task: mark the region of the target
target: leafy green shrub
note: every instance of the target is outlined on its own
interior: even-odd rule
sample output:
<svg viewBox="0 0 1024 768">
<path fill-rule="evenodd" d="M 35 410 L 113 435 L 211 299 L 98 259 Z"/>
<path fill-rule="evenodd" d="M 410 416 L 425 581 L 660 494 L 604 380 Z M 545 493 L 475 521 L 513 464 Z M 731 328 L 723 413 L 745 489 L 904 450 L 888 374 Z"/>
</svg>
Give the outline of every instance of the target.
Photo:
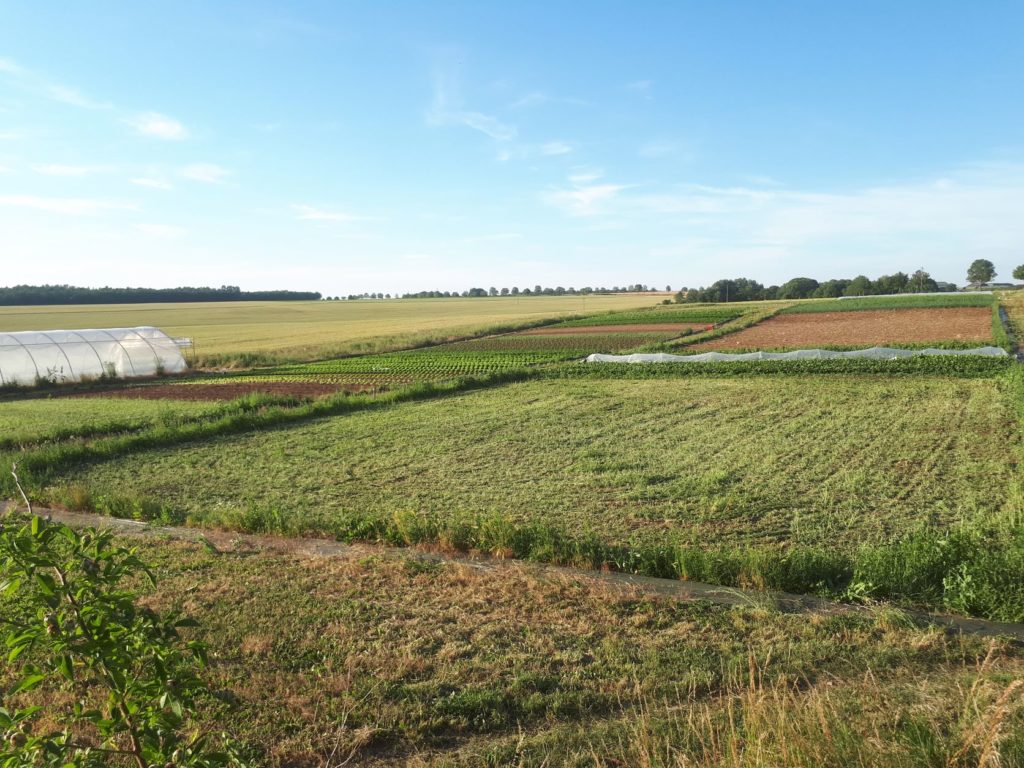
<svg viewBox="0 0 1024 768">
<path fill-rule="evenodd" d="M 571 379 L 633 379 L 746 377 L 769 375 L 867 374 L 880 375 L 940 375 L 964 378 L 981 378 L 999 375 L 1015 369 L 1012 357 L 987 357 L 971 355 L 955 356 L 924 356 L 891 360 L 857 359 L 741 361 L 731 362 L 681 362 L 633 364 L 627 363 L 573 363 L 544 369 L 537 374 L 545 378 Z"/>
<path fill-rule="evenodd" d="M 176 614 L 163 615 L 137 604 L 124 582 L 140 575 L 154 578 L 132 550 L 115 545 L 112 534 L 91 529 L 80 532 L 35 516 L 17 517 L 12 514 L 2 521 L 0 539 L 0 630 L 4 631 L 8 665 L 0 684 L 14 678 L 9 692 L 0 691 L 0 767 L 121 765 L 214 767 L 243 764 L 236 746 L 228 735 L 189 731 L 199 698 L 208 690 L 196 671 L 206 664 L 205 648 L 200 642 L 184 639 L 178 631 L 195 623 Z M 23 703 L 32 697 L 45 705 Z"/>
</svg>

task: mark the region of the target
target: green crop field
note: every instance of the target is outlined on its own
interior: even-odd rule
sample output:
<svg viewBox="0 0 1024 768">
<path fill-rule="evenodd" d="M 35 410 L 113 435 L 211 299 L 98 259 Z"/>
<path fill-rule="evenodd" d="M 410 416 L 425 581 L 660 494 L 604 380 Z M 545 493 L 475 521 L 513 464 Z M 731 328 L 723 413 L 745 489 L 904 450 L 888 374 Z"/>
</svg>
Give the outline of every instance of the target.
<svg viewBox="0 0 1024 768">
<path fill-rule="evenodd" d="M 0 401 L 0 446 L 18 445 L 42 441 L 65 430 L 87 430 L 91 433 L 134 430 L 216 411 L 218 407 L 216 403 L 202 403 L 155 401 L 120 398 L 62 398 L 40 398 Z"/>
<path fill-rule="evenodd" d="M 744 313 L 742 305 L 733 304 L 728 306 L 722 305 L 695 306 L 663 305 L 646 310 L 638 311 L 619 312 L 566 321 L 557 325 L 559 327 L 582 327 L 606 325 L 655 323 L 706 324 L 726 322 Z"/>
<path fill-rule="evenodd" d="M 117 382 L 92 387 L 93 398 L 36 397 L 13 391 L 0 402 L 0 464 L 18 463 L 23 486 L 37 504 L 204 528 L 215 544 L 139 539 L 141 556 L 162 580 L 155 589 L 139 581 L 147 607 L 180 610 L 199 624 L 189 635 L 210 643 L 212 666 L 204 673 L 219 693 L 202 704 L 195 726 L 231 729 L 257 765 L 583 766 L 924 765 L 983 765 L 993 743 L 1006 766 L 1024 759 L 1024 703 L 1019 690 L 1024 661 L 1017 646 L 919 627 L 890 606 L 857 614 L 781 613 L 755 590 L 778 589 L 856 603 L 885 603 L 1003 621 L 1024 622 L 1024 439 L 1024 376 L 1012 357 L 720 364 L 598 365 L 578 362 L 588 352 L 679 345 L 681 331 L 588 331 L 575 322 L 541 334 L 505 333 L 421 348 L 196 376 L 156 391 L 207 383 L 311 382 L 387 390 L 303 400 L 296 387 L 215 404 L 126 399 L 107 395 Z M 659 308 L 596 314 L 589 325 L 721 322 L 704 340 L 756 323 L 785 304 Z M 680 602 L 597 580 L 595 569 L 682 579 L 753 590 L 742 607 Z M 356 543 L 356 548 L 316 559 L 288 553 L 299 534 Z M 403 547 L 518 561 L 498 564 L 426 561 Z M 7 471 L 0 480 L 8 499 L 18 495 Z M 61 700 L 42 688 L 28 704 Z M 575 568 L 538 571 L 525 560 Z M 285 537 L 243 541 L 238 531 Z"/>
<path fill-rule="evenodd" d="M 65 481 L 157 498 L 201 524 L 236 524 L 250 515 L 273 514 L 285 530 L 353 533 L 370 522 L 404 514 L 436 518 L 494 514 L 513 523 L 546 522 L 579 537 L 590 532 L 609 542 L 647 541 L 837 544 L 890 540 L 927 516 L 949 524 L 962 517 L 993 517 L 1007 500 L 1017 425 L 994 380 L 807 378 L 764 380 L 664 380 L 538 381 L 347 415 L 293 427 L 136 454 L 69 474 Z"/>
<path fill-rule="evenodd" d="M 826 312 L 915 308 L 989 307 L 997 300 L 991 294 L 969 294 L 950 293 L 945 295 L 916 295 L 910 294 L 862 297 L 842 299 L 817 299 L 800 301 L 780 311 L 785 314 L 800 313 L 817 313 Z"/>
<path fill-rule="evenodd" d="M 380 351 L 478 333 L 485 329 L 520 325 L 563 316 L 624 310 L 654 305 L 663 297 L 649 294 L 615 294 L 607 295 L 338 301 L 334 302 L 247 302 L 29 307 L 0 307 L 0 331 L 94 328 L 153 325 L 172 335 L 194 338 L 198 358 L 213 363 L 238 359 L 260 361 L 313 359 L 357 352 Z"/>
</svg>

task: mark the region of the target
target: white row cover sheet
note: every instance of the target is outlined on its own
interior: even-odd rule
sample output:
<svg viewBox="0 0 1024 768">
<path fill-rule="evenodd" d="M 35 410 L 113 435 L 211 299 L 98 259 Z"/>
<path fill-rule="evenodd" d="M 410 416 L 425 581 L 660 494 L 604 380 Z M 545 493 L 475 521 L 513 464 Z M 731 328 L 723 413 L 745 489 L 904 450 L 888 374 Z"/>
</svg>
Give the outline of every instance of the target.
<svg viewBox="0 0 1024 768">
<path fill-rule="evenodd" d="M 906 349 L 879 347 L 848 351 L 838 351 L 819 349 L 810 349 L 785 352 L 766 352 L 732 353 L 712 352 L 690 355 L 676 355 L 665 353 L 638 353 L 625 355 L 591 354 L 584 361 L 590 363 L 623 363 L 728 362 L 774 360 L 807 360 L 862 359 L 890 360 L 922 356 L 964 356 L 1006 357 L 1008 353 L 1000 347 L 987 346 L 969 349 Z"/>
</svg>

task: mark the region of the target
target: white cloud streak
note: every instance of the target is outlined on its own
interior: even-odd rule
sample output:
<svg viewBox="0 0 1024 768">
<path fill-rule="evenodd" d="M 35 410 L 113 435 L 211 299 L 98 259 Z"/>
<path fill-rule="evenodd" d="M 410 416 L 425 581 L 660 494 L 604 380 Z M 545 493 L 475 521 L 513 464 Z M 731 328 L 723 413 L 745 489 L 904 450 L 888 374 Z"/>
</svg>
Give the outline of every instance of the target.
<svg viewBox="0 0 1024 768">
<path fill-rule="evenodd" d="M 295 213 L 297 219 L 308 221 L 319 221 L 348 223 L 367 220 L 367 217 L 362 216 L 343 211 L 325 209 L 309 205 L 301 204 L 294 204 L 290 207 Z"/>
<path fill-rule="evenodd" d="M 125 210 L 137 210 L 137 206 L 131 203 L 103 199 L 81 198 L 47 197 L 28 195 L 6 195 L 0 197 L 0 206 L 9 207 L 24 208 L 66 215 L 94 215 L 106 211 Z"/>
<path fill-rule="evenodd" d="M 440 73 L 435 77 L 434 86 L 433 101 L 427 115 L 427 122 L 432 125 L 461 125 L 478 131 L 499 142 L 506 142 L 515 139 L 519 132 L 514 126 L 505 124 L 496 117 L 476 111 L 463 108 L 453 77 L 446 73 Z"/>
<path fill-rule="evenodd" d="M 540 146 L 540 153 L 545 156 L 555 156 L 568 154 L 573 151 L 573 147 L 568 143 L 560 141 L 551 141 Z"/>
<path fill-rule="evenodd" d="M 169 190 L 173 188 L 171 184 L 163 180 L 149 177 L 138 177 L 130 179 L 130 183 L 135 185 L 147 188 L 161 190 Z"/>
<path fill-rule="evenodd" d="M 76 89 L 60 85 L 51 85 L 46 88 L 47 93 L 53 100 L 73 106 L 85 109 L 100 110 L 106 110 L 114 108 L 111 103 L 93 100 Z"/>
<path fill-rule="evenodd" d="M 1019 213 L 1024 207 L 1024 164 L 1003 163 L 965 166 L 935 178 L 839 191 L 800 190 L 782 187 L 720 186 L 685 184 L 665 187 L 574 181 L 569 186 L 541 192 L 542 201 L 571 217 L 587 217 L 601 222 L 637 225 L 644 232 L 657 231 L 663 239 L 677 240 L 651 252 L 658 257 L 673 254 L 683 260 L 718 264 L 720 260 L 733 261 L 751 274 L 768 262 L 778 269 L 819 260 L 848 264 L 838 272 L 896 269 L 922 265 L 937 268 L 978 257 L 1009 259 L 1024 251 L 1024 220 Z"/>
<path fill-rule="evenodd" d="M 653 81 L 649 80 L 638 80 L 626 84 L 626 88 L 629 90 L 639 94 L 646 99 L 650 99 L 653 98 Z"/>
<path fill-rule="evenodd" d="M 197 163 L 188 165 L 181 169 L 180 173 L 182 177 L 194 181 L 210 184 L 219 184 L 224 182 L 231 173 L 229 170 L 218 165 L 210 163 Z"/>
<path fill-rule="evenodd" d="M 182 123 L 175 119 L 157 112 L 142 112 L 129 118 L 125 121 L 142 135 L 163 140 L 182 140 L 188 137 L 188 131 Z"/>
<path fill-rule="evenodd" d="M 33 166 L 33 170 L 38 173 L 43 175 L 63 177 L 81 177 L 104 171 L 104 166 L 71 165 L 59 164 L 42 164 Z"/>
<path fill-rule="evenodd" d="M 169 225 L 146 223 L 135 224 L 136 230 L 150 236 L 162 239 L 175 239 L 184 236 L 187 231 L 180 227 Z"/>
</svg>

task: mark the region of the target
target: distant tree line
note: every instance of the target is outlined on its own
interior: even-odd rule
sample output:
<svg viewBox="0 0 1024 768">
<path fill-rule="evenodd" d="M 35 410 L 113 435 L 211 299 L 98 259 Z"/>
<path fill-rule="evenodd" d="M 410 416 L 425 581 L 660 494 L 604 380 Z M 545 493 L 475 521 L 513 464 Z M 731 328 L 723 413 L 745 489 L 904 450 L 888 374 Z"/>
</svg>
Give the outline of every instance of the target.
<svg viewBox="0 0 1024 768">
<path fill-rule="evenodd" d="M 821 282 L 811 278 L 801 277 L 794 278 L 781 285 L 765 286 L 755 280 L 744 278 L 720 280 L 710 286 L 695 289 L 683 288 L 676 295 L 675 300 L 680 303 L 715 302 L 733 302 L 782 299 L 829 298 L 845 296 L 885 295 L 905 293 L 922 293 L 958 290 L 956 284 L 936 282 L 925 270 L 917 270 L 911 276 L 901 271 L 891 275 L 883 275 L 873 280 L 863 275 L 850 279 L 834 279 Z"/>
<path fill-rule="evenodd" d="M 320 292 L 306 292 L 283 290 L 261 291 L 242 291 L 238 286 L 204 287 L 184 287 L 160 289 L 148 288 L 93 288 L 64 285 L 18 285 L 10 287 L 0 287 L 0 305 L 42 305 L 186 302 L 260 301 L 319 300 L 321 296 Z"/>
<path fill-rule="evenodd" d="M 393 295 L 397 298 L 465 298 L 507 296 L 534 296 L 539 295 L 550 296 L 602 294 L 657 291 L 657 288 L 640 283 L 626 286 L 602 287 L 585 287 L 581 288 L 557 286 L 553 288 L 537 285 L 532 288 L 506 287 L 499 288 L 495 287 L 483 288 L 476 287 L 461 291 L 447 291 L 433 290 Z M 345 296 L 326 297 L 329 300 L 345 300 L 393 298 L 391 293 L 364 293 Z M 670 292 L 672 286 L 666 286 L 664 290 Z"/>
</svg>

